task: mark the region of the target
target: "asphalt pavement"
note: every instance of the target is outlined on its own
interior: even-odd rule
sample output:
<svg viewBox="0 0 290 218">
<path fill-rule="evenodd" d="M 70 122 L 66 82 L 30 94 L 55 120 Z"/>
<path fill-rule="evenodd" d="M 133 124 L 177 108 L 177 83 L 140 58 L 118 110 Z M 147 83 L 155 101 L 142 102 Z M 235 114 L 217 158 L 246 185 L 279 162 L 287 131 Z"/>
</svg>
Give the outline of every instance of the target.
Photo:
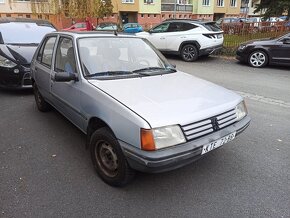
<svg viewBox="0 0 290 218">
<path fill-rule="evenodd" d="M 102 182 L 96 174 L 91 163 L 89 152 L 85 148 L 85 136 L 65 118 L 54 110 L 44 114 L 37 110 L 31 90 L 21 91 L 0 91 L 0 217 L 204 217 L 290 217 L 290 68 L 272 67 L 260 69 L 251 68 L 245 65 L 238 64 L 235 60 L 212 57 L 192 63 L 185 63 L 174 57 L 169 57 L 171 63 L 176 64 L 178 69 L 220 85 L 237 92 L 245 97 L 252 120 L 250 127 L 233 141 L 214 151 L 198 161 L 180 169 L 160 174 L 150 174 L 138 173 L 134 181 L 124 188 L 113 188 Z"/>
</svg>

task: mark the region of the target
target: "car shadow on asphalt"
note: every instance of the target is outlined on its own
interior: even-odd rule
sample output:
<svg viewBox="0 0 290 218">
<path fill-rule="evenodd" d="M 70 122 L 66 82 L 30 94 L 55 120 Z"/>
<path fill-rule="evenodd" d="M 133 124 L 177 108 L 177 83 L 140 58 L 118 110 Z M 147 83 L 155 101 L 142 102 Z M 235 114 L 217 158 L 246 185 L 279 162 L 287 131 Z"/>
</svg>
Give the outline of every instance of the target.
<svg viewBox="0 0 290 218">
<path fill-rule="evenodd" d="M 31 95 L 33 94 L 33 90 L 32 88 L 22 89 L 10 89 L 0 88 L 0 92 L 6 95 L 15 96 L 22 95 L 26 96 Z"/>
</svg>

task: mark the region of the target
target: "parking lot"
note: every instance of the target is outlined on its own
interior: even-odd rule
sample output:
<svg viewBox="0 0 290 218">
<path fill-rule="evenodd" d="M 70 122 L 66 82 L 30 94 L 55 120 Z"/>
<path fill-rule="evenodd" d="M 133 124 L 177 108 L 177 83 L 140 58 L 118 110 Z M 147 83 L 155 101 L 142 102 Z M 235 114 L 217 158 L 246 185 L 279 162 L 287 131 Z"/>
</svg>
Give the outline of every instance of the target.
<svg viewBox="0 0 290 218">
<path fill-rule="evenodd" d="M 290 217 L 290 84 L 290 68 L 272 67 L 256 69 L 238 63 L 233 59 L 212 57 L 192 63 L 186 63 L 174 57 L 169 57 L 170 62 L 177 65 L 177 69 L 210 81 L 237 92 L 245 97 L 252 120 L 250 127 L 233 141 L 210 153 L 195 163 L 177 170 L 160 174 L 150 174 L 138 173 L 132 183 L 123 188 L 113 188 L 102 182 L 96 174 L 92 165 L 89 153 L 85 148 L 85 136 L 59 113 L 54 110 L 44 114 L 37 110 L 31 90 L 19 91 L 0 91 L 0 217 L 143 217 Z"/>
</svg>

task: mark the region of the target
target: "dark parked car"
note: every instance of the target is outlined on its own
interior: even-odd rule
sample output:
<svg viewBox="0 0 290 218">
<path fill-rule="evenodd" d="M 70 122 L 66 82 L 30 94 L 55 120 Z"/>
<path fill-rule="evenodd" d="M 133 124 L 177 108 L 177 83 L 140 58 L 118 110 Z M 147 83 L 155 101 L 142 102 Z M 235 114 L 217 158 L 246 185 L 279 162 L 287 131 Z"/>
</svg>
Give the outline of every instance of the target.
<svg viewBox="0 0 290 218">
<path fill-rule="evenodd" d="M 50 23 L 46 21 L 40 20 L 27 19 L 9 18 L 0 18 L 0 87 L 9 88 L 20 88 L 31 87 L 30 68 L 30 64 L 35 51 L 38 45 L 42 39 L 45 34 L 52 32 L 56 30 L 54 26 Z"/>
<path fill-rule="evenodd" d="M 236 54 L 237 54 L 236 58 L 242 62 L 248 63 L 251 67 L 263 67 L 268 64 L 285 65 L 290 65 L 290 32 L 284 36 L 272 39 L 257 40 L 244 43 L 241 44 L 238 49 Z"/>
</svg>

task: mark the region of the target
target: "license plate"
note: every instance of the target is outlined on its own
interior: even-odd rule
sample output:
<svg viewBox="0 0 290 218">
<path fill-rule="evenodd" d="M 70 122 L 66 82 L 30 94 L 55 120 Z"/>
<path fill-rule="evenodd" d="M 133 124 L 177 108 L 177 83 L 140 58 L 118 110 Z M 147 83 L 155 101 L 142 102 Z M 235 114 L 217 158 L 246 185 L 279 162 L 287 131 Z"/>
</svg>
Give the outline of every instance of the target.
<svg viewBox="0 0 290 218">
<path fill-rule="evenodd" d="M 211 151 L 231 141 L 235 138 L 236 132 L 234 132 L 215 141 L 203 146 L 201 155 L 202 155 Z"/>
</svg>

